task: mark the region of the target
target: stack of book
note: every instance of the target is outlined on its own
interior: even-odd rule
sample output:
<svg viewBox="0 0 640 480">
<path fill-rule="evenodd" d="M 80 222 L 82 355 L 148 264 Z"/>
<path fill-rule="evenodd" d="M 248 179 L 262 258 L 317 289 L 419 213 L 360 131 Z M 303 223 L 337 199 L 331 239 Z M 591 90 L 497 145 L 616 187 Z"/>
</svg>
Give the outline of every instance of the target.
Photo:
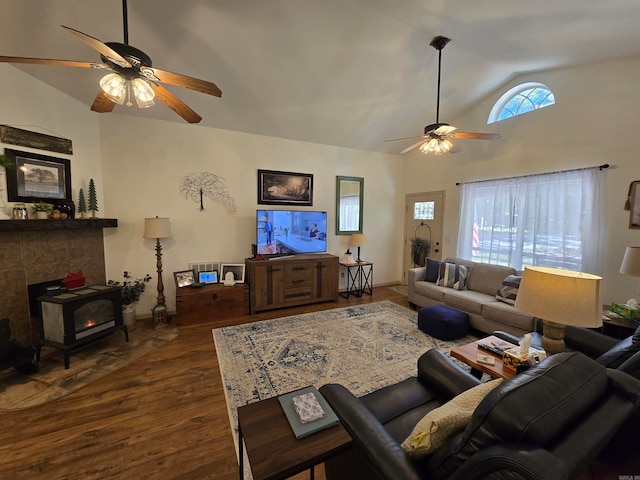
<svg viewBox="0 0 640 480">
<path fill-rule="evenodd" d="M 278 397 L 281 405 L 295 435 L 299 439 L 323 429 L 331 427 L 338 424 L 339 420 L 336 415 L 326 401 L 314 386 L 310 386 Z"/>
</svg>

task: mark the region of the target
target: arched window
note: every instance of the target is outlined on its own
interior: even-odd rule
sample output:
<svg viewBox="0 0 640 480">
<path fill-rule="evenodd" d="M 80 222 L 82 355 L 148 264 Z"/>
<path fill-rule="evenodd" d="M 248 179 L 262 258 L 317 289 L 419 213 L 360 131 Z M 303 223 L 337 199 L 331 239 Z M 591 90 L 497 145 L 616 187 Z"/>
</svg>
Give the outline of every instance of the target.
<svg viewBox="0 0 640 480">
<path fill-rule="evenodd" d="M 555 104 L 555 99 L 552 91 L 544 84 L 531 82 L 518 85 L 507 92 L 494 104 L 487 121 L 488 124 L 500 121 L 538 109 Z"/>
</svg>

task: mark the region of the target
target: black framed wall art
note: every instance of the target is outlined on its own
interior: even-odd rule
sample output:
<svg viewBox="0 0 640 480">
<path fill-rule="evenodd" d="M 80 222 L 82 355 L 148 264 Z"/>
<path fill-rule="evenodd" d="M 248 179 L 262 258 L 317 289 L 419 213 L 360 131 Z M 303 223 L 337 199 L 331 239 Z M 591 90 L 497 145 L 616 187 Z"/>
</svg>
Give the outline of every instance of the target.
<svg viewBox="0 0 640 480">
<path fill-rule="evenodd" d="M 264 170 L 258 170 L 258 204 L 277 205 L 288 205 L 313 206 L 313 174 L 308 174 L 288 172 Z"/>
<path fill-rule="evenodd" d="M 13 161 L 14 168 L 6 168 L 8 202 L 34 202 L 52 200 L 71 200 L 71 181 L 70 160 L 10 149 L 5 149 L 5 155 Z"/>
</svg>

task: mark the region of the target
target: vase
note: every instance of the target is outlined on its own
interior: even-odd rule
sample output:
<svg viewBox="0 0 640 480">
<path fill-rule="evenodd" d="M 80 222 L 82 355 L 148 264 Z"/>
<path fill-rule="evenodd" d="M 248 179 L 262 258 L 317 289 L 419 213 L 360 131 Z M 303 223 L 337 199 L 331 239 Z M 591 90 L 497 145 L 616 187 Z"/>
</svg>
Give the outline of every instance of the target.
<svg viewBox="0 0 640 480">
<path fill-rule="evenodd" d="M 124 325 L 130 326 L 134 324 L 135 324 L 136 319 L 135 308 L 133 305 L 129 304 L 130 305 L 123 306 L 123 319 Z"/>
<path fill-rule="evenodd" d="M 35 214 L 36 219 L 48 219 L 48 212 L 44 211 L 36 211 Z"/>
</svg>

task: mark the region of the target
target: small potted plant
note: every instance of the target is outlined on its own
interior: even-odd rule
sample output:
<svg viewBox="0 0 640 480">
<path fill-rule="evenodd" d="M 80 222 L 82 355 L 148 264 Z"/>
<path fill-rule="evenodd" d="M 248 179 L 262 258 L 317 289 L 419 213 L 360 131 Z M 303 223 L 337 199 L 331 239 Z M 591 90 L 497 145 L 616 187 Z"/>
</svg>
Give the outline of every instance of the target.
<svg viewBox="0 0 640 480">
<path fill-rule="evenodd" d="M 419 237 L 415 237 L 411 239 L 411 257 L 414 265 L 419 266 L 424 266 L 426 258 L 428 254 L 430 249 L 430 245 L 428 240 Z"/>
<path fill-rule="evenodd" d="M 42 202 L 36 202 L 31 205 L 31 210 L 35 215 L 36 219 L 47 219 L 53 210 L 54 209 L 54 205 L 48 203 Z"/>
<path fill-rule="evenodd" d="M 132 279 L 132 278 L 128 271 L 124 271 L 123 276 L 124 280 L 122 283 L 118 281 L 109 280 L 107 285 L 117 286 L 121 286 L 122 290 L 121 289 L 123 312 L 123 317 L 125 325 L 131 325 L 135 323 L 135 308 L 134 304 L 139 300 L 141 295 L 145 291 L 146 285 L 152 278 L 148 273 L 142 278 Z"/>
</svg>

